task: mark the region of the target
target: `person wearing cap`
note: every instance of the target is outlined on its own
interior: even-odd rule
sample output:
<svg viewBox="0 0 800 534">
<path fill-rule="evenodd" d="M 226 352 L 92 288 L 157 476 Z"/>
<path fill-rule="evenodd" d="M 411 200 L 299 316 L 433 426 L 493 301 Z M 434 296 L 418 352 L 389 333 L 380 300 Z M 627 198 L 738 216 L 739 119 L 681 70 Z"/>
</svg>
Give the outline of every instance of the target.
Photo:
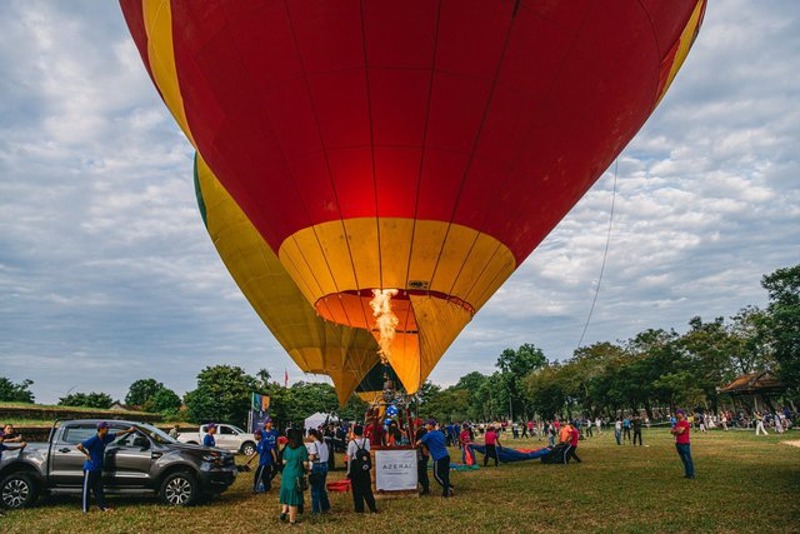
<svg viewBox="0 0 800 534">
<path fill-rule="evenodd" d="M 257 444 L 254 452 L 248 459 L 245 465 L 249 466 L 252 460 L 257 456 L 259 457 L 258 467 L 254 475 L 253 488 L 252 493 L 258 493 L 259 484 L 263 484 L 264 488 L 264 492 L 269 492 L 271 488 L 272 472 L 272 467 L 277 461 L 277 457 L 274 448 L 264 437 L 264 432 L 257 430 L 253 433 Z"/>
<path fill-rule="evenodd" d="M 117 438 L 120 434 L 109 433 L 110 425 L 104 421 L 97 424 L 97 433 L 77 445 L 77 449 L 87 457 L 83 465 L 84 479 L 82 493 L 82 509 L 84 513 L 88 512 L 90 507 L 89 496 L 91 491 L 101 511 L 111 511 L 105 501 L 102 477 L 103 463 L 106 446 Z M 132 426 L 120 435 L 130 434 L 136 431 L 136 427 Z"/>
<path fill-rule="evenodd" d="M 8 439 L 8 435 L 2 430 L 0 430 L 0 462 L 2 459 L 2 455 L 3 451 L 8 450 L 20 450 L 24 449 L 27 445 L 27 443 L 23 441 L 13 442 L 15 443 L 10 443 Z"/>
<path fill-rule="evenodd" d="M 209 423 L 206 428 L 206 434 L 203 439 L 203 447 L 210 448 L 215 448 L 215 440 L 214 436 L 217 427 L 215 423 Z"/>
<path fill-rule="evenodd" d="M 263 424 L 262 439 L 265 443 L 264 447 L 272 452 L 271 453 L 274 460 L 270 467 L 269 473 L 270 481 L 276 476 L 279 470 L 279 464 L 281 463 L 278 455 L 279 451 L 278 444 L 279 432 L 273 428 L 273 424 L 271 417 L 267 416 Z"/>
<path fill-rule="evenodd" d="M 23 441 L 22 436 L 17 432 L 12 424 L 6 424 L 2 431 L 5 435 L 5 443 L 19 443 Z"/>
<path fill-rule="evenodd" d="M 674 427 L 670 431 L 675 437 L 676 449 L 685 469 L 685 478 L 691 479 L 695 479 L 695 472 L 690 447 L 690 431 L 691 425 L 686 419 L 684 410 L 680 409 L 675 412 L 677 421 Z"/>
<path fill-rule="evenodd" d="M 446 498 L 454 495 L 454 487 L 450 484 L 449 477 L 450 456 L 445 445 L 445 436 L 440 430 L 436 430 L 436 421 L 432 419 L 428 419 L 425 424 L 427 431 L 417 442 L 417 446 L 422 445 L 426 446 L 433 461 L 433 473 L 436 480 L 442 487 L 443 491 L 442 496 Z"/>
</svg>

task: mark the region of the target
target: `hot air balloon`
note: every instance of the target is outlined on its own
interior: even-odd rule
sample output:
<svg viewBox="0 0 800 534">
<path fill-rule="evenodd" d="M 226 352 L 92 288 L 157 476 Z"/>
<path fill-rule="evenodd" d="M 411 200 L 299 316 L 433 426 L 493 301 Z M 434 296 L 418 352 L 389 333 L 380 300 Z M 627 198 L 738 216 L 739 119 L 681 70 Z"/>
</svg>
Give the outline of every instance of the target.
<svg viewBox="0 0 800 534">
<path fill-rule="evenodd" d="M 120 0 L 126 21 L 145 65 L 162 98 L 198 153 L 198 182 L 209 232 L 229 270 L 263 320 L 302 369 L 331 375 L 341 399 L 350 395 L 376 363 L 379 349 L 408 393 L 416 392 L 460 331 L 600 176 L 648 118 L 669 87 L 687 55 L 702 22 L 706 0 L 620 0 L 615 2 L 508 0 L 421 0 L 401 2 L 358 0 L 231 2 L 214 1 Z M 369 302 L 390 290 L 394 338 L 381 337 Z"/>
</svg>

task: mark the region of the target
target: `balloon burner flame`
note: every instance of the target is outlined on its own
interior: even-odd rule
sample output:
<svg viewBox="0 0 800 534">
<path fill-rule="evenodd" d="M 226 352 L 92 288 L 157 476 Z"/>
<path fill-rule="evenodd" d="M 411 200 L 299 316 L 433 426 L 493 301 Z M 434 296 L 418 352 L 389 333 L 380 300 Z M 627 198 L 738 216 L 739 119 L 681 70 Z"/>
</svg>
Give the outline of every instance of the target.
<svg viewBox="0 0 800 534">
<path fill-rule="evenodd" d="M 373 311 L 373 315 L 376 319 L 376 324 L 379 334 L 379 355 L 383 364 L 386 365 L 391 355 L 391 343 L 395 336 L 396 328 L 399 323 L 397 316 L 392 312 L 391 305 L 391 298 L 399 293 L 397 289 L 372 289 L 373 298 L 370 302 L 370 306 Z"/>
</svg>

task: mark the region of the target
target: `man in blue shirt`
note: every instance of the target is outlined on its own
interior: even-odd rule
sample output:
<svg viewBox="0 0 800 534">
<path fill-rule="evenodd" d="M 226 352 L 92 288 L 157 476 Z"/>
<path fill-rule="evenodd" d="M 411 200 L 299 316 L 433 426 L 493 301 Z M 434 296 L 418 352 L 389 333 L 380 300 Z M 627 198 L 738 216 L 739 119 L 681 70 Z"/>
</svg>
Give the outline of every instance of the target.
<svg viewBox="0 0 800 534">
<path fill-rule="evenodd" d="M 215 448 L 215 440 L 214 436 L 217 427 L 215 423 L 209 423 L 206 428 L 206 434 L 203 439 L 203 447 L 210 448 Z"/>
<path fill-rule="evenodd" d="M 422 445 L 426 446 L 433 461 L 433 475 L 437 482 L 442 486 L 443 490 L 442 496 L 446 498 L 454 495 L 454 487 L 450 484 L 449 475 L 450 456 L 445 445 L 445 437 L 442 431 L 435 429 L 436 423 L 434 419 L 428 419 L 425 424 L 427 431 L 417 442 L 417 446 Z"/>
<path fill-rule="evenodd" d="M 265 419 L 264 428 L 262 432 L 263 436 L 262 438 L 267 444 L 275 461 L 271 464 L 271 468 L 269 470 L 269 475 L 271 481 L 276 476 L 279 468 L 278 455 L 278 445 L 277 441 L 279 434 L 277 430 L 273 429 L 273 424 L 269 416 Z"/>
<path fill-rule="evenodd" d="M 271 490 L 272 467 L 277 461 L 275 450 L 276 441 L 273 435 L 257 430 L 254 433 L 254 437 L 257 441 L 256 450 L 250 457 L 246 463 L 249 467 L 250 462 L 258 455 L 259 459 L 258 466 L 254 478 L 252 493 L 258 493 L 259 484 L 263 484 L 265 493 Z"/>
<path fill-rule="evenodd" d="M 27 445 L 27 443 L 23 441 L 16 443 L 8 443 L 5 441 L 6 435 L 4 431 L 0 430 L 0 460 L 2 460 L 2 454 L 4 450 L 24 449 Z"/>
<path fill-rule="evenodd" d="M 84 477 L 82 496 L 82 509 L 85 514 L 89 509 L 89 492 L 93 492 L 98 506 L 103 512 L 112 510 L 105 504 L 102 475 L 104 457 L 106 445 L 117 438 L 119 434 L 109 433 L 110 423 L 101 421 L 97 426 L 97 433 L 77 445 L 77 449 L 84 454 L 87 458 L 83 465 Z M 121 434 L 129 434 L 135 431 L 137 427 L 133 426 Z"/>
</svg>

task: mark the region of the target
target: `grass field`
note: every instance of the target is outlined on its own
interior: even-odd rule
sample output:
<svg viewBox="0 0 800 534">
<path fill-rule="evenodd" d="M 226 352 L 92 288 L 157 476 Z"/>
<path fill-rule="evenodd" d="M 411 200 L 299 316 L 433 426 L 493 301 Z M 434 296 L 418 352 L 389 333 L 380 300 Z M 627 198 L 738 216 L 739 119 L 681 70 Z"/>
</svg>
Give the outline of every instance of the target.
<svg viewBox="0 0 800 534">
<path fill-rule="evenodd" d="M 116 510 L 109 515 L 98 512 L 82 515 L 78 498 L 48 499 L 32 509 L 8 513 L 0 522 L 2 533 L 56 532 L 61 533 L 94 531 L 131 533 L 148 532 L 263 532 L 288 529 L 332 533 L 375 532 L 565 532 L 742 532 L 781 533 L 800 532 L 800 449 L 780 442 L 800 438 L 800 432 L 757 438 L 750 432 L 734 431 L 693 434 L 692 450 L 697 472 L 697 480 L 684 480 L 682 468 L 667 430 L 644 430 L 645 448 L 615 445 L 611 432 L 582 442 L 578 450 L 583 464 L 545 465 L 536 460 L 465 472 L 451 473 L 458 495 L 449 501 L 436 496 L 377 501 L 381 514 L 361 516 L 354 514 L 350 494 L 331 494 L 332 512 L 322 517 L 302 516 L 300 526 L 290 527 L 278 522 L 278 493 L 250 495 L 251 473 L 241 473 L 233 487 L 209 504 L 180 510 L 159 505 L 155 499 L 110 499 Z M 506 446 L 536 448 L 542 444 L 535 440 L 506 440 Z M 331 474 L 328 480 L 343 477 L 342 470 Z M 454 460 L 461 457 L 452 450 Z"/>
</svg>

